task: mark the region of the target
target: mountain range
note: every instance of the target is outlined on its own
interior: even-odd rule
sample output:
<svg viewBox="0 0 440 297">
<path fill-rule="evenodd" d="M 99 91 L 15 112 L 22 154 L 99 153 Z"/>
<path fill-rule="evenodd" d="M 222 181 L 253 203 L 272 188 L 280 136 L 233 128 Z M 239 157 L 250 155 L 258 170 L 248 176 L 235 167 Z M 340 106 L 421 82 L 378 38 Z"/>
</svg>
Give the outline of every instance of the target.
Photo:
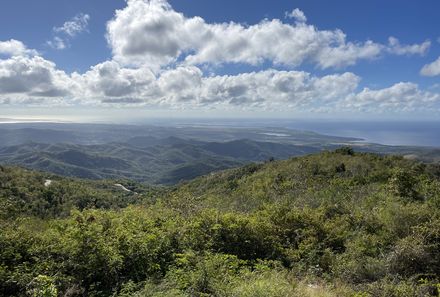
<svg viewBox="0 0 440 297">
<path fill-rule="evenodd" d="M 273 158 L 283 159 L 296 155 L 301 155 L 318 151 L 316 147 L 303 146 L 246 140 L 237 140 L 226 142 L 206 142 L 186 140 L 174 137 L 160 139 L 149 137 L 136 137 L 129 140 L 125 143 L 112 143 L 95 145 L 30 143 L 0 148 L 0 163 L 23 166 L 34 169 L 43 170 L 62 175 L 93 179 L 112 179 L 123 178 L 146 182 L 153 184 L 172 184 L 182 180 L 186 180 L 215 171 L 239 166 L 250 162 L 263 161 Z"/>
<path fill-rule="evenodd" d="M 0 129 L 0 164 L 16 165 L 66 176 L 93 179 L 128 179 L 151 184 L 174 184 L 216 171 L 235 167 L 254 162 L 259 162 L 305 155 L 326 150 L 332 150 L 342 146 L 353 146 L 357 151 L 372 152 L 384 154 L 398 154 L 428 162 L 437 162 L 440 158 L 440 150 L 434 148 L 395 146 L 388 146 L 363 142 L 359 139 L 317 134 L 313 132 L 278 128 L 257 128 L 206 126 L 171 126 L 80 124 L 39 123 L 23 123 L 19 124 L 3 124 Z"/>
</svg>

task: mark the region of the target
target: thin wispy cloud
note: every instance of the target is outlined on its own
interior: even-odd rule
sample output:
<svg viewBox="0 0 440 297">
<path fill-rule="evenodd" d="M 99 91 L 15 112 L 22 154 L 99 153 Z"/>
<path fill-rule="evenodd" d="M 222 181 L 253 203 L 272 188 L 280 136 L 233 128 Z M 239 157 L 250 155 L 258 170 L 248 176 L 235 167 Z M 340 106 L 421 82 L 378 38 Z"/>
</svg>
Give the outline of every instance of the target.
<svg viewBox="0 0 440 297">
<path fill-rule="evenodd" d="M 404 45 L 402 45 L 398 39 L 394 37 L 389 37 L 389 43 L 388 48 L 387 50 L 391 53 L 397 55 L 420 55 L 422 56 L 426 54 L 429 50 L 431 46 L 431 41 L 427 40 L 420 44 Z"/>
<path fill-rule="evenodd" d="M 70 20 L 65 22 L 62 26 L 53 28 L 54 32 L 61 33 L 63 33 L 71 37 L 73 37 L 85 31 L 87 31 L 88 23 L 91 17 L 87 14 L 81 13 L 79 13 Z"/>
<path fill-rule="evenodd" d="M 62 26 L 52 28 L 55 35 L 51 40 L 47 41 L 47 45 L 54 49 L 61 50 L 69 47 L 71 40 L 78 35 L 84 32 L 88 32 L 88 26 L 90 18 L 89 14 L 79 13 L 70 20 L 65 22 Z"/>
<path fill-rule="evenodd" d="M 65 49 L 67 46 L 65 41 L 61 38 L 57 36 L 55 36 L 52 40 L 48 41 L 47 42 L 47 43 L 51 48 L 59 50 Z"/>
<path fill-rule="evenodd" d="M 285 17 L 288 18 L 294 19 L 298 22 L 303 23 L 307 22 L 307 18 L 304 13 L 304 12 L 297 8 L 289 12 L 285 12 Z"/>
</svg>

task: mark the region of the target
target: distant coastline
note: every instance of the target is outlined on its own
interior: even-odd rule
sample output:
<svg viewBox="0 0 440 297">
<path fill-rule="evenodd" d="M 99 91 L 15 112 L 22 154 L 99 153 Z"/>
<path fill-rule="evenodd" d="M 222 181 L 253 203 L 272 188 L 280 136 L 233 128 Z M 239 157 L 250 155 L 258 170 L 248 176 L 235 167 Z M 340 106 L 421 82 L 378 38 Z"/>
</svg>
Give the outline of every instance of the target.
<svg viewBox="0 0 440 297">
<path fill-rule="evenodd" d="M 56 119 L 43 119 L 45 118 L 40 119 L 34 118 L 35 119 L 29 118 L 0 118 L 0 124 L 11 124 L 30 123 L 68 123 L 70 122 Z"/>
</svg>

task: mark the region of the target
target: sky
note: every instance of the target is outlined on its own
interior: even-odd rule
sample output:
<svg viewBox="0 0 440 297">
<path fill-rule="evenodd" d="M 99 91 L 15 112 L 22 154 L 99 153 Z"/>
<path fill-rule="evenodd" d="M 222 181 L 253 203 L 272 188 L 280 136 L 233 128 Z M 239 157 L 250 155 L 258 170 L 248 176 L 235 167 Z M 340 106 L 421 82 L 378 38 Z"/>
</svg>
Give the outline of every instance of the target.
<svg viewBox="0 0 440 297">
<path fill-rule="evenodd" d="M 29 116 L 74 116 L 131 118 L 136 117 L 248 117 L 295 118 L 438 119 L 440 115 L 440 22 L 438 15 L 440 3 L 434 0 L 409 1 L 295 0 L 262 1 L 254 0 L 217 1 L 195 0 L 91 0 L 3 0 L 0 6 L 0 117 Z"/>
</svg>

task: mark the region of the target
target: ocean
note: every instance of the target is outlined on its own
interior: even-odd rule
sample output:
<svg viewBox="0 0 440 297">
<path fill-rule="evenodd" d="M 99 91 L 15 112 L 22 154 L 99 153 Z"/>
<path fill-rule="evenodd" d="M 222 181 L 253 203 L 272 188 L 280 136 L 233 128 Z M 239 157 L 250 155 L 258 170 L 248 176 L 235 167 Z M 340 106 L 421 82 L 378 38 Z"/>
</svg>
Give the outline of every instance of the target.
<svg viewBox="0 0 440 297">
<path fill-rule="evenodd" d="M 427 146 L 440 147 L 440 122 L 429 121 L 419 122 L 387 121 L 376 121 L 372 122 L 362 121 L 363 122 L 349 121 L 338 122 L 334 121 L 293 121 L 291 122 L 285 122 L 284 125 L 277 125 L 292 129 L 307 130 L 313 131 L 322 134 L 340 136 L 361 138 L 368 142 L 390 145 Z"/>
<path fill-rule="evenodd" d="M 359 121 L 313 120 L 265 119 L 158 119 L 147 121 L 145 119 L 131 122 L 137 124 L 175 125 L 179 124 L 192 125 L 204 125 L 208 126 L 213 125 L 220 126 L 257 128 L 265 127 L 284 128 L 311 131 L 321 134 L 337 136 L 360 138 L 367 142 L 389 145 L 422 146 L 440 147 L 440 121 Z M 0 124 L 25 123 L 62 123 L 63 121 L 51 119 L 10 119 L 0 118 Z"/>
<path fill-rule="evenodd" d="M 188 119 L 186 120 L 176 120 L 171 122 L 176 123 L 177 122 L 191 124 L 243 127 L 268 127 L 285 128 L 299 130 L 312 131 L 320 134 L 349 137 L 360 138 L 367 142 L 389 145 L 422 146 L 440 147 L 440 121 L 361 121 L 347 120 L 343 121 L 329 120 L 300 120 L 278 119 L 245 119 L 237 120 L 225 119 L 221 120 L 217 119 L 199 119 L 195 120 Z M 158 123 L 164 123 L 159 120 Z"/>
</svg>

